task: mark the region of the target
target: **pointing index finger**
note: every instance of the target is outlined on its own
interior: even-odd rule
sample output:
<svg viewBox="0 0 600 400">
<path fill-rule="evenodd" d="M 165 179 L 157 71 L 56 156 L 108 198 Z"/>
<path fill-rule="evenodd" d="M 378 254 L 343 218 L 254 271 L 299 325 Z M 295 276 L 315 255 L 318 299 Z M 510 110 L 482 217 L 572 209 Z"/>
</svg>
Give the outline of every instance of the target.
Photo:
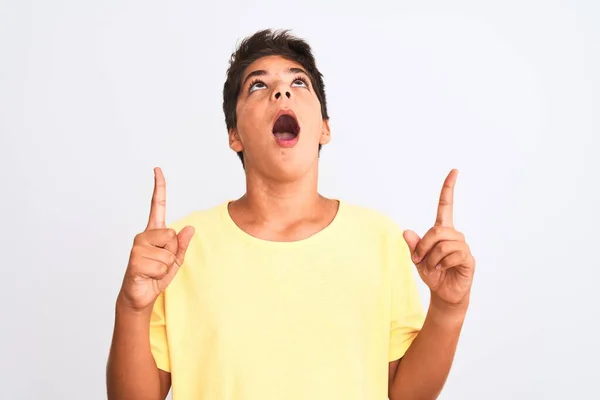
<svg viewBox="0 0 600 400">
<path fill-rule="evenodd" d="M 166 182 L 162 171 L 158 166 L 154 170 L 154 190 L 152 198 L 149 219 L 147 229 L 158 229 L 166 227 Z"/>
<path fill-rule="evenodd" d="M 441 226 L 452 227 L 453 225 L 453 212 L 454 190 L 456 180 L 458 172 L 455 168 L 449 173 L 444 182 L 440 195 L 435 225 Z"/>
</svg>

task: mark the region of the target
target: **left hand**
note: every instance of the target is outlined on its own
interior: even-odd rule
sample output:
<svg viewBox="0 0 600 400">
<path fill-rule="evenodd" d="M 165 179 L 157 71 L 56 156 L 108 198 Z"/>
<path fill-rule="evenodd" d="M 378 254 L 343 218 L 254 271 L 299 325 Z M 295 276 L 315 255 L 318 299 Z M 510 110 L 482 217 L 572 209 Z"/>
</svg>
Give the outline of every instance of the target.
<svg viewBox="0 0 600 400">
<path fill-rule="evenodd" d="M 454 188 L 458 172 L 457 170 L 452 170 L 447 177 L 441 191 L 435 224 L 421 239 L 415 232 L 408 230 L 404 232 L 404 237 L 410 250 L 413 261 L 417 267 L 421 277 L 430 289 L 432 294 L 432 301 L 440 301 L 444 304 L 451 306 L 467 305 L 472 284 L 475 267 L 475 261 L 463 234 L 454 229 L 453 222 L 453 206 Z"/>
</svg>

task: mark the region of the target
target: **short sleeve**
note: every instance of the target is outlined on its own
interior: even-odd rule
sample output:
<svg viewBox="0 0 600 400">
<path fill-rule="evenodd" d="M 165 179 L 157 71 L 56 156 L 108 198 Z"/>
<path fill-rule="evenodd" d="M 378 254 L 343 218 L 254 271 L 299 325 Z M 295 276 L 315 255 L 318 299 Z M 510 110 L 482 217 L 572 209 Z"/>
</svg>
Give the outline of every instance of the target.
<svg viewBox="0 0 600 400">
<path fill-rule="evenodd" d="M 159 296 L 155 302 L 151 316 L 150 329 L 150 339 L 151 351 L 158 368 L 166 372 L 170 372 L 170 361 L 165 320 L 165 309 L 164 292 L 159 295 Z"/>
<path fill-rule="evenodd" d="M 410 256 L 410 252 L 408 246 L 401 234 L 400 237 L 396 242 L 394 257 L 391 257 L 392 262 L 391 269 L 391 302 L 389 360 L 391 362 L 402 358 L 421 329 L 425 319 L 425 315 L 423 305 L 418 291 L 417 278 Z"/>
</svg>

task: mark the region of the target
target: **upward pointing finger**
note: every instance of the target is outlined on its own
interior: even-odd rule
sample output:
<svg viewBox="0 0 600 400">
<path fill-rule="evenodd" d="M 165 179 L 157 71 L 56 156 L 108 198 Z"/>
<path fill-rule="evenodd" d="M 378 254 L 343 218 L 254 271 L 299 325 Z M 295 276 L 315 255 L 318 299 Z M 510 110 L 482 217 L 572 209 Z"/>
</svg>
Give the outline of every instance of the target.
<svg viewBox="0 0 600 400">
<path fill-rule="evenodd" d="M 149 219 L 148 224 L 146 229 L 158 229 L 166 227 L 166 182 L 161 169 L 157 167 L 154 170 L 154 190 L 151 203 Z"/>
<path fill-rule="evenodd" d="M 456 179 L 458 174 L 458 170 L 454 169 L 449 173 L 444 182 L 440 195 L 435 225 L 439 226 L 452 227 L 453 225 L 453 212 L 454 190 Z"/>
</svg>

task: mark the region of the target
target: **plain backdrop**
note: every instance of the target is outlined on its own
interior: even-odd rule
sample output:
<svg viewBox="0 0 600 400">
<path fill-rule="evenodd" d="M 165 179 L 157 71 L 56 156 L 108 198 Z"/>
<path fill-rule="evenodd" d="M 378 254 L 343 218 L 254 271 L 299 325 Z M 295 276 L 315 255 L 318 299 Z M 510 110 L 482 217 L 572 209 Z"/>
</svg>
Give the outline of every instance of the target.
<svg viewBox="0 0 600 400">
<path fill-rule="evenodd" d="M 0 6 L 0 167 L 1 253 L 0 379 L 3 399 L 106 399 L 104 373 L 113 325 L 113 310 L 134 235 L 146 226 L 153 182 L 152 167 L 161 165 L 168 181 L 168 221 L 244 193 L 243 169 L 227 143 L 221 96 L 229 56 L 240 39 L 262 28 L 288 28 L 310 42 L 325 78 L 333 139 L 322 152 L 320 188 L 323 194 L 380 210 L 405 227 L 423 234 L 433 224 L 440 187 L 451 167 L 460 169 L 455 198 L 455 224 L 466 236 L 478 263 L 470 309 L 451 373 L 441 399 L 550 399 L 599 398 L 599 229 L 600 39 L 600 3 L 596 1 L 369 1 L 365 2 L 187 1 L 1 1 Z M 421 281 L 424 304 L 429 294 Z"/>
</svg>

